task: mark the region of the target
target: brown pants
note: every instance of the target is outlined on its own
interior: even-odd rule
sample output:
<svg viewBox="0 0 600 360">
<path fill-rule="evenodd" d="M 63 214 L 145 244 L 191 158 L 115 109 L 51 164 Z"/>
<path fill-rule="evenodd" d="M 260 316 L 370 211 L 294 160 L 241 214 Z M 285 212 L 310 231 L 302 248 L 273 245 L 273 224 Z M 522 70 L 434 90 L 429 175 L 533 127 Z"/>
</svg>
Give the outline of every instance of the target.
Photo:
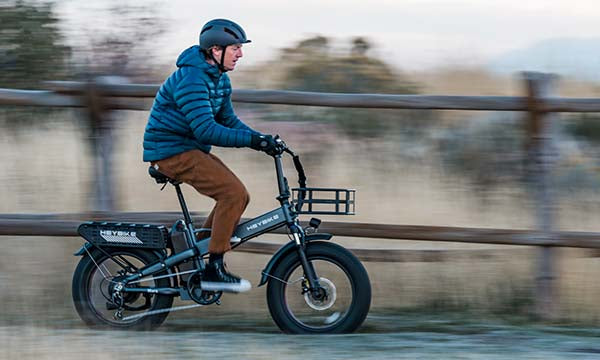
<svg viewBox="0 0 600 360">
<path fill-rule="evenodd" d="M 249 195 L 245 187 L 233 172 L 215 155 L 205 153 L 199 150 L 193 150 L 151 163 L 159 166 L 158 170 L 168 176 L 188 184 L 195 188 L 199 193 L 210 197 L 217 202 L 202 227 L 212 229 L 211 238 L 209 245 L 209 252 L 217 254 L 225 253 L 231 249 L 230 242 L 231 237 L 241 217 L 249 202 Z"/>
</svg>

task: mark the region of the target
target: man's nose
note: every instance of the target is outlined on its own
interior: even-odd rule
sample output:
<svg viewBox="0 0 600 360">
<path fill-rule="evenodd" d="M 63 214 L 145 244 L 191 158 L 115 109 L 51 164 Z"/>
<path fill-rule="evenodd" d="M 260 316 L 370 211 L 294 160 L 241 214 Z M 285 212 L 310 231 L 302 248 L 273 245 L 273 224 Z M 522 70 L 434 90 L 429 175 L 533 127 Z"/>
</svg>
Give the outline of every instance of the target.
<svg viewBox="0 0 600 360">
<path fill-rule="evenodd" d="M 238 54 L 238 58 L 244 57 L 243 56 L 243 54 L 242 49 L 239 49 Z"/>
</svg>

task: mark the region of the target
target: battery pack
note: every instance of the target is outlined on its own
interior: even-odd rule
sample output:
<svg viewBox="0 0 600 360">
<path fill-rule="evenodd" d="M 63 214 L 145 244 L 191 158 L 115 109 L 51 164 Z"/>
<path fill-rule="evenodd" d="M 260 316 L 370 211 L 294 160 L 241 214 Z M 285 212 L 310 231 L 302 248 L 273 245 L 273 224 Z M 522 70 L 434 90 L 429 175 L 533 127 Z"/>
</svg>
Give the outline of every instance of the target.
<svg viewBox="0 0 600 360">
<path fill-rule="evenodd" d="M 169 235 L 167 229 L 163 225 L 140 224 L 100 222 L 88 222 L 81 224 L 78 228 L 78 234 L 94 245 L 102 247 L 130 247 L 139 248 L 162 249 L 166 247 Z"/>
</svg>

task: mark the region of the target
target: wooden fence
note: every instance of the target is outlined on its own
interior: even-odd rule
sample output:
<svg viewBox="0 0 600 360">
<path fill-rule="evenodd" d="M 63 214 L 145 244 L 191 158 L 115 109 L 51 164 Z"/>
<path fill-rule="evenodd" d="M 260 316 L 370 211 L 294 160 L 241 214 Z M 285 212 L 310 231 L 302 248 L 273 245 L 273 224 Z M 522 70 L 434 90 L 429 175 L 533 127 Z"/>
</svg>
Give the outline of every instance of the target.
<svg viewBox="0 0 600 360">
<path fill-rule="evenodd" d="M 537 226 L 535 230 L 478 229 L 467 228 L 324 222 L 320 230 L 343 236 L 375 238 L 539 246 L 540 250 L 536 283 L 537 314 L 550 319 L 554 313 L 555 247 L 578 247 L 600 249 L 600 233 L 570 232 L 555 232 L 554 201 L 550 187 L 549 175 L 556 156 L 553 148 L 552 128 L 557 112 L 600 112 L 600 98 L 561 98 L 554 94 L 555 75 L 539 73 L 523 73 L 525 96 L 441 96 L 419 95 L 345 94 L 332 94 L 286 91 L 256 90 L 235 90 L 231 99 L 235 102 L 361 108 L 520 111 L 527 112 L 528 145 L 527 150 L 529 168 L 536 189 L 535 193 Z M 76 227 L 83 220 L 97 219 L 127 221 L 144 221 L 169 224 L 176 216 L 172 213 L 116 213 L 112 211 L 110 179 L 110 147 L 111 109 L 148 110 L 159 85 L 120 84 L 106 78 L 88 83 L 74 82 L 46 82 L 48 90 L 31 91 L 7 89 L 0 89 L 0 105 L 46 106 L 57 107 L 86 107 L 89 111 L 89 120 L 99 140 L 96 179 L 106 187 L 99 186 L 96 192 L 98 201 L 95 208 L 104 212 L 86 214 L 0 215 L 0 235 L 74 236 Z M 364 261 L 435 261 L 443 257 L 439 251 L 422 252 L 352 249 Z M 247 251 L 265 253 L 275 251 L 277 244 L 251 242 L 243 245 Z"/>
</svg>

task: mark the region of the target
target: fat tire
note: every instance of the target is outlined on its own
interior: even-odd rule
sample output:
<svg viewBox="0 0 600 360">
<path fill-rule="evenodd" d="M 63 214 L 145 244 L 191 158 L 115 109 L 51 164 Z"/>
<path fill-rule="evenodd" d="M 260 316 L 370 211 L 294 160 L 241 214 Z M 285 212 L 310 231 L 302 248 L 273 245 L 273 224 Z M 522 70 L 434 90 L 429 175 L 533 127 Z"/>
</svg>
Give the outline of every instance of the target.
<svg viewBox="0 0 600 360">
<path fill-rule="evenodd" d="M 169 314 L 168 312 L 142 317 L 137 321 L 126 324 L 118 324 L 109 322 L 97 315 L 89 298 L 89 291 L 90 277 L 94 272 L 96 266 L 90 255 L 85 255 L 80 261 L 74 273 L 72 283 L 72 296 L 75 308 L 81 318 L 89 327 L 98 328 L 102 328 L 141 330 L 153 330 L 162 324 Z M 119 254 L 130 255 L 136 257 L 146 265 L 160 260 L 157 255 L 149 251 L 141 249 L 115 248 L 112 249 L 108 248 L 104 250 L 110 254 Z M 162 309 L 171 307 L 173 302 L 173 297 L 169 295 L 159 294 L 155 294 L 156 299 L 153 299 L 153 304 L 148 311 Z M 90 252 L 95 261 L 99 263 L 107 259 L 107 255 L 95 249 Z M 163 278 L 155 280 L 157 287 L 169 287 L 171 284 L 169 278 Z"/>
<path fill-rule="evenodd" d="M 285 294 L 286 284 L 273 278 L 285 280 L 300 263 L 300 259 L 296 251 L 291 252 L 280 261 L 273 271 L 267 287 L 267 302 L 270 313 L 277 326 L 285 333 L 296 334 L 349 333 L 355 331 L 364 321 L 369 311 L 371 299 L 371 287 L 368 275 L 362 263 L 348 250 L 334 243 L 320 241 L 306 243 L 306 253 L 308 260 L 317 259 L 331 260 L 342 268 L 350 281 L 352 286 L 353 299 L 347 314 L 343 320 L 333 326 L 325 328 L 311 328 L 297 321 L 289 311 L 285 302 Z"/>
</svg>

